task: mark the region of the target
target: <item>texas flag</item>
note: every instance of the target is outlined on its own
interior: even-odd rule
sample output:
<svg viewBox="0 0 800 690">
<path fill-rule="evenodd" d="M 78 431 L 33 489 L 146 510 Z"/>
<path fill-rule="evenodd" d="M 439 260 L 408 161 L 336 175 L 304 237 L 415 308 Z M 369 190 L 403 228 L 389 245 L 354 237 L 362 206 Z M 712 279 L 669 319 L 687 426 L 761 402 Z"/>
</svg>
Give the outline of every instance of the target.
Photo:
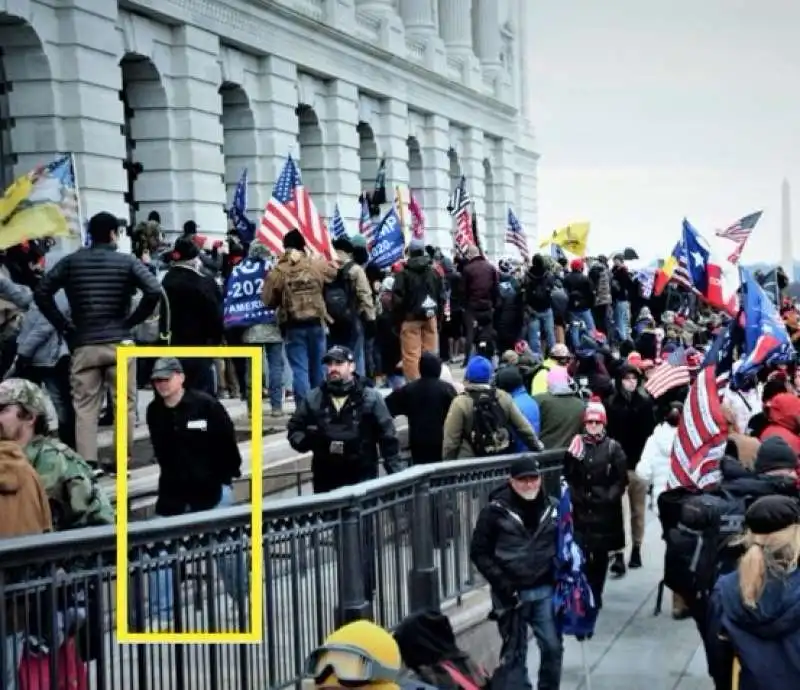
<svg viewBox="0 0 800 690">
<path fill-rule="evenodd" d="M 692 285 L 698 292 L 712 307 L 725 311 L 735 317 L 738 310 L 737 285 L 735 279 L 731 281 L 731 273 L 736 268 L 725 259 L 718 256 L 687 219 L 684 218 L 682 242 L 686 257 L 687 269 Z"/>
</svg>

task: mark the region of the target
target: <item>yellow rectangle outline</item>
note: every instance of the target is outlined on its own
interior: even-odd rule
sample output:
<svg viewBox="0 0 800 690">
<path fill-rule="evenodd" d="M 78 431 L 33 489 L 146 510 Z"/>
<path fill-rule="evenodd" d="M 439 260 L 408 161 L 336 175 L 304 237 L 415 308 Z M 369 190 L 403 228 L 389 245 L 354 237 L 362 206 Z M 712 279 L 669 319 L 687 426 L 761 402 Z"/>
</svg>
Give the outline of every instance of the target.
<svg viewBox="0 0 800 690">
<path fill-rule="evenodd" d="M 116 594 L 117 644 L 226 644 L 261 643 L 263 639 L 262 608 L 263 550 L 262 495 L 263 451 L 262 445 L 263 405 L 262 395 L 263 353 L 261 346 L 177 347 L 150 347 L 130 345 L 119 345 L 116 351 L 116 382 L 115 437 L 117 470 L 116 487 L 116 521 L 117 577 Z M 128 362 L 131 358 L 152 358 L 165 356 L 184 358 L 201 357 L 213 359 L 250 358 L 252 367 L 250 375 L 251 387 L 251 535 L 250 611 L 251 631 L 242 633 L 129 633 L 128 608 L 128 561 L 127 412 L 127 408 Z"/>
</svg>

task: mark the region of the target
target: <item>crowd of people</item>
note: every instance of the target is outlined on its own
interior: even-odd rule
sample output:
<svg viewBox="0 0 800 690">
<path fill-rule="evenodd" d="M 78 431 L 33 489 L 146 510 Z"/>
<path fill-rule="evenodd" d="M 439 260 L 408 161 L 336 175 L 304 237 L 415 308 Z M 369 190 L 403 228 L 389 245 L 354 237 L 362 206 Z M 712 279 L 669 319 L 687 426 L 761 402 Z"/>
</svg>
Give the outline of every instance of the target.
<svg viewBox="0 0 800 690">
<path fill-rule="evenodd" d="M 0 289 L 6 316 L 1 351 L 5 377 L 0 388 L 0 505 L 20 519 L 2 521 L 3 536 L 112 523 L 114 509 L 97 482 L 98 473 L 116 471 L 98 464 L 97 433 L 106 400 L 127 396 L 130 457 L 138 387 L 145 383 L 156 393 L 146 418 L 160 472 L 157 514 L 171 515 L 229 505 L 241 462 L 233 425 L 219 399 L 260 385 L 271 415 L 283 417 L 288 398 L 294 403 L 286 431 L 293 449 L 311 453 L 314 492 L 329 491 L 422 463 L 519 453 L 506 484 L 495 489 L 472 534 L 471 559 L 491 587 L 498 613 L 521 610 L 541 649 L 540 690 L 560 687 L 563 646 L 554 608 L 555 498 L 545 493 L 535 451 L 564 449 L 563 476 L 571 494 L 575 536 L 597 610 L 602 610 L 605 581 L 642 566 L 648 495 L 657 503 L 667 547 L 664 584 L 673 591 L 673 616 L 696 621 L 717 688 L 729 687 L 733 655 L 742 663 L 742 688 L 789 687 L 755 684 L 767 666 L 783 678 L 800 670 L 793 583 L 799 547 L 800 372 L 794 362 L 762 367 L 756 376 L 724 392 L 727 443 L 719 483 L 702 491 L 668 488 L 672 452 L 683 417 L 683 403 L 712 342 L 727 325 L 727 316 L 708 308 L 693 291 L 676 285 L 653 297 L 621 255 L 555 260 L 537 253 L 528 261 L 489 261 L 475 245 L 452 257 L 418 240 L 410 241 L 405 259 L 382 270 L 371 264 L 363 236 L 335 239 L 332 260 L 313 254 L 297 229 L 285 235 L 283 253 L 274 257 L 258 239 L 247 242 L 233 230 L 225 242 L 208 243 L 191 221 L 172 247 L 166 245 L 156 213 L 134 231 L 133 255 L 116 251 L 120 226 L 114 215 L 99 213 L 88 222 L 90 244 L 50 266 L 43 243 L 7 250 Z M 115 391 L 116 346 L 131 343 L 181 346 L 262 345 L 266 381 L 253 382 L 244 359 L 221 363 L 201 358 L 130 360 L 127 392 Z M 800 343 L 797 305 L 782 297 L 776 306 L 794 343 Z M 338 650 L 335 635 L 308 667 L 313 676 L 344 671 L 319 659 Z M 157 577 L 157 612 L 169 619 L 171 584 Z M 366 655 L 378 676 L 347 681 L 397 680 L 380 658 Z M 393 418 L 408 419 L 409 457 L 402 455 Z M 49 437 L 47 395 L 58 416 L 58 440 Z M 704 556 L 702 573 L 695 556 L 710 542 L 718 548 Z M 454 380 L 452 367 L 463 364 L 463 384 Z M 629 501 L 629 529 L 624 523 L 623 500 Z M 663 380 L 667 368 L 686 375 Z M 234 595 L 243 583 L 225 582 Z M 374 573 L 366 572 L 365 582 L 374 588 Z"/>
</svg>

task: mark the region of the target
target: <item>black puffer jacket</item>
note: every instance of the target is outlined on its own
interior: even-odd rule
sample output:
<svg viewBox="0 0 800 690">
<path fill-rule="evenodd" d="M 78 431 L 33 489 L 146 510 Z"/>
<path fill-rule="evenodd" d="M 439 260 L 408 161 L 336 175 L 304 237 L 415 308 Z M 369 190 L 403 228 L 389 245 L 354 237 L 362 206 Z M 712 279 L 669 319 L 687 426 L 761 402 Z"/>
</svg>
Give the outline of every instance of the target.
<svg viewBox="0 0 800 690">
<path fill-rule="evenodd" d="M 131 329 L 144 321 L 157 306 L 161 293 L 159 282 L 140 260 L 134 256 L 116 251 L 115 246 L 104 244 L 78 250 L 60 260 L 42 279 L 35 290 L 34 299 L 42 314 L 62 333 L 69 332 L 71 348 L 87 345 L 117 343 L 131 338 Z M 71 321 L 67 319 L 57 307 L 53 296 L 63 287 L 70 305 Z M 137 289 L 142 291 L 143 295 L 135 310 L 131 313 L 132 299 Z"/>
<path fill-rule="evenodd" d="M 625 535 L 621 500 L 628 482 L 626 458 L 620 444 L 606 437 L 598 444 L 587 442 L 584 436 L 584 452 L 580 459 L 569 453 L 565 454 L 564 476 L 570 487 L 573 506 L 573 516 L 576 541 L 586 552 L 609 552 L 622 549 L 625 545 Z"/>
<path fill-rule="evenodd" d="M 365 385 L 357 376 L 351 388 L 345 392 L 346 398 L 338 409 L 327 383 L 313 390 L 302 400 L 288 423 L 288 440 L 293 449 L 301 453 L 312 452 L 313 489 L 315 493 L 326 492 L 378 477 L 379 466 L 378 445 L 385 462 L 385 468 L 389 473 L 403 469 L 395 426 L 384 399 L 378 391 Z"/>
<path fill-rule="evenodd" d="M 590 309 L 594 306 L 595 298 L 591 283 L 588 277 L 580 271 L 571 271 L 563 278 L 563 287 L 568 297 L 568 310 L 574 312 L 578 312 Z"/>
<path fill-rule="evenodd" d="M 470 556 L 477 569 L 485 578 L 502 605 L 509 605 L 516 592 L 555 582 L 555 571 L 557 516 L 557 502 L 542 491 L 534 501 L 524 501 L 507 484 L 490 493 L 490 502 L 481 510 L 472 538 Z"/>
<path fill-rule="evenodd" d="M 498 335 L 498 346 L 501 351 L 513 347 L 522 335 L 524 320 L 523 296 L 521 287 L 516 279 L 509 275 L 504 274 L 499 277 L 498 299 L 494 316 L 494 325 Z"/>
</svg>

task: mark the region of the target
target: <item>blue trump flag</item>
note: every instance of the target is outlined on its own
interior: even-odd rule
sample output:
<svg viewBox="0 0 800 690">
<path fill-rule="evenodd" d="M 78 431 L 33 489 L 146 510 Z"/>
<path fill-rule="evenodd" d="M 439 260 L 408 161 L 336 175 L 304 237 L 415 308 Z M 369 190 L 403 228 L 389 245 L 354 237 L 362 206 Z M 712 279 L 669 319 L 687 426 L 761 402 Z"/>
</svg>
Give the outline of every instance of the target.
<svg viewBox="0 0 800 690">
<path fill-rule="evenodd" d="M 262 295 L 265 278 L 272 266 L 272 260 L 247 257 L 234 267 L 227 283 L 223 309 L 224 328 L 244 328 L 257 325 L 276 323 L 276 310 L 267 308 L 262 301 Z"/>
<path fill-rule="evenodd" d="M 741 269 L 743 301 L 745 358 L 734 377 L 734 381 L 738 384 L 746 377 L 755 373 L 764 366 L 791 361 L 794 351 L 789 334 L 773 302 L 749 271 Z"/>
<path fill-rule="evenodd" d="M 246 216 L 247 202 L 247 197 L 248 175 L 246 167 L 242 172 L 234 192 L 233 200 L 228 212 L 229 217 L 235 229 L 245 244 L 251 243 L 255 237 L 255 224 Z"/>
<path fill-rule="evenodd" d="M 580 640 L 593 637 L 598 611 L 592 590 L 583 571 L 585 561 L 583 553 L 574 538 L 574 529 L 570 491 L 566 482 L 562 480 L 561 493 L 557 511 L 558 515 L 556 563 L 556 584 L 554 594 L 554 606 L 557 626 L 563 635 L 571 635 Z"/>
<path fill-rule="evenodd" d="M 345 225 L 342 216 L 341 216 L 338 204 L 336 203 L 330 225 L 330 231 L 332 239 L 335 240 L 345 236 L 347 234 Z"/>
<path fill-rule="evenodd" d="M 380 222 L 373 234 L 373 242 L 370 253 L 370 263 L 382 269 L 387 268 L 403 257 L 405 246 L 405 240 L 400 219 L 395 204 L 391 208 Z"/>
</svg>

